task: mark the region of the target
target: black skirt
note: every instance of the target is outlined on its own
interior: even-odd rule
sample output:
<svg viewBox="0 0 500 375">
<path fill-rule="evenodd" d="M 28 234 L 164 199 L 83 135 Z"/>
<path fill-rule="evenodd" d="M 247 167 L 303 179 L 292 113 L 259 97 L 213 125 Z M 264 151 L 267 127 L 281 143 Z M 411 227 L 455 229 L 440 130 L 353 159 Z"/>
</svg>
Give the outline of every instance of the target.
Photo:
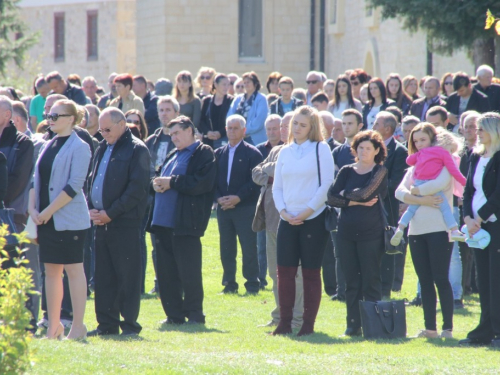
<svg viewBox="0 0 500 375">
<path fill-rule="evenodd" d="M 68 264 L 83 263 L 83 250 L 85 238 L 88 230 L 73 230 L 57 231 L 55 230 L 53 218 L 52 218 L 46 223 L 48 224 L 38 226 L 39 259 L 41 263 L 64 264 Z"/>
</svg>

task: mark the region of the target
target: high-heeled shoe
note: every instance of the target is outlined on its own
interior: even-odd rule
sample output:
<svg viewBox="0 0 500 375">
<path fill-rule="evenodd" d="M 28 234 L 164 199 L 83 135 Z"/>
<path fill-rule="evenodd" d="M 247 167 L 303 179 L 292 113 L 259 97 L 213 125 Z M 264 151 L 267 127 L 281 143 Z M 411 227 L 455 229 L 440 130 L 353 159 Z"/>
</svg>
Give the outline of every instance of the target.
<svg viewBox="0 0 500 375">
<path fill-rule="evenodd" d="M 65 340 L 70 340 L 81 341 L 86 339 L 87 337 L 87 328 L 85 324 L 84 323 L 82 333 L 77 333 L 75 337 L 72 336 L 73 331 L 76 330 L 73 325 Z"/>
<path fill-rule="evenodd" d="M 50 326 L 47 332 L 46 338 L 49 339 L 55 339 L 62 340 L 64 335 L 64 327 L 61 322 L 59 325 L 56 330 L 53 336 L 50 336 L 48 333 L 50 329 Z"/>
</svg>

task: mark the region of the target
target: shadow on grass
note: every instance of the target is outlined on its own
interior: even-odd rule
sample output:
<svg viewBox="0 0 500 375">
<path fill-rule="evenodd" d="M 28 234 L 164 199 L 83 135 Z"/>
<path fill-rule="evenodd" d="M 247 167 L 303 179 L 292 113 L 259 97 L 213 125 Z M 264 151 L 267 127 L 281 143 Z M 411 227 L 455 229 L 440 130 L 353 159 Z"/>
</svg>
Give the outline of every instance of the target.
<svg viewBox="0 0 500 375">
<path fill-rule="evenodd" d="M 138 335 L 129 336 L 113 335 L 105 335 L 101 336 L 96 336 L 99 338 L 103 340 L 116 341 L 122 342 L 129 341 L 137 341 L 135 342 L 147 341 L 146 339 Z"/>
<path fill-rule="evenodd" d="M 202 324 L 162 324 L 158 329 L 158 331 L 163 332 L 168 332 L 172 331 L 172 332 L 195 333 L 220 333 L 222 334 L 229 333 L 228 331 L 224 331 L 217 329 L 213 328 L 209 328 Z"/>
</svg>

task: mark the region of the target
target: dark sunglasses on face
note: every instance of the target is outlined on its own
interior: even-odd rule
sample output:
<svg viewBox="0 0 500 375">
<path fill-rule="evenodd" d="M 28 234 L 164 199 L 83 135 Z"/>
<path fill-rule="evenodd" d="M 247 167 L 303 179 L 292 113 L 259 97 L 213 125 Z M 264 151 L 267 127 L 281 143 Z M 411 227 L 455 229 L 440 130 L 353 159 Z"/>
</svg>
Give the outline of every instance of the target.
<svg viewBox="0 0 500 375">
<path fill-rule="evenodd" d="M 59 117 L 67 117 L 71 116 L 70 114 L 66 114 L 50 113 L 51 114 L 46 114 L 45 116 L 47 120 L 54 121 L 54 122 L 58 120 Z"/>
<path fill-rule="evenodd" d="M 446 82 L 443 84 L 447 85 L 451 85 L 454 83 L 452 82 Z"/>
<path fill-rule="evenodd" d="M 235 88 L 238 89 L 243 89 L 244 87 L 244 85 L 236 85 Z"/>
<path fill-rule="evenodd" d="M 200 76 L 200 79 L 203 80 L 210 80 L 211 78 L 210 74 L 209 76 Z"/>
<path fill-rule="evenodd" d="M 140 125 L 140 121 L 138 120 L 127 119 L 126 122 L 129 123 L 137 125 Z"/>
<path fill-rule="evenodd" d="M 357 86 L 361 83 L 358 81 L 351 81 L 351 83 L 353 86 Z"/>
<path fill-rule="evenodd" d="M 309 80 L 311 81 L 307 81 L 305 82 L 309 85 L 310 84 L 317 84 L 318 82 L 318 80 Z"/>
</svg>

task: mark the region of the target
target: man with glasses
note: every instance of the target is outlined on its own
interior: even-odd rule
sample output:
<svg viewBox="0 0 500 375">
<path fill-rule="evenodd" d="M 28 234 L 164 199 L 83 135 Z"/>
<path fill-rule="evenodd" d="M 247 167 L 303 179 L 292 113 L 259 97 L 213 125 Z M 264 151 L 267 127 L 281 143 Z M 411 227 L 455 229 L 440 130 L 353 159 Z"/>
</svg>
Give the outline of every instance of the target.
<svg viewBox="0 0 500 375">
<path fill-rule="evenodd" d="M 147 204 L 150 175 L 150 154 L 144 143 L 133 136 L 126 124 L 125 115 L 117 108 L 111 107 L 104 110 L 99 117 L 99 129 L 105 140 L 100 146 L 93 160 L 89 201 L 90 217 L 96 227 L 95 242 L 96 256 L 95 279 L 95 308 L 98 328 L 90 332 L 87 336 L 96 336 L 118 334 L 121 327 L 123 336 L 137 335 L 142 328 L 137 321 L 140 309 L 141 281 L 140 228 Z M 124 320 L 120 322 L 120 314 Z"/>
<path fill-rule="evenodd" d="M 307 89 L 307 105 L 312 106 L 312 102 L 311 101 L 313 96 L 317 93 L 322 90 L 323 84 L 323 78 L 320 72 L 314 71 L 310 71 L 307 75 L 306 79 Z"/>
</svg>

